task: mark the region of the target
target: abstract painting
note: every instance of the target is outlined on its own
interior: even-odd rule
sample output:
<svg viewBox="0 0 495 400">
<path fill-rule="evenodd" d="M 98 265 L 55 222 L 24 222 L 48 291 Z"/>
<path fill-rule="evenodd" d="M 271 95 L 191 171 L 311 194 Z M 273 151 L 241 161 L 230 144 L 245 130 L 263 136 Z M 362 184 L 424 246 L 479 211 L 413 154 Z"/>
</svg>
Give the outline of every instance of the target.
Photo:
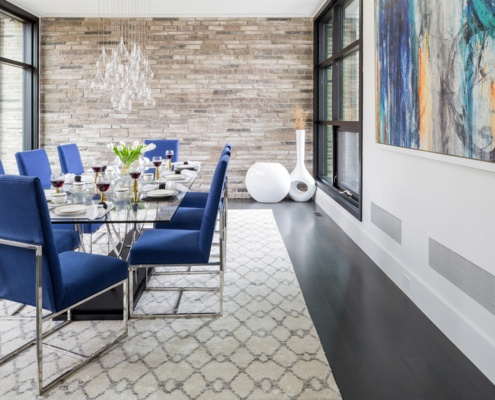
<svg viewBox="0 0 495 400">
<path fill-rule="evenodd" d="M 375 15 L 377 42 L 376 60 L 377 142 L 397 146 L 495 162 L 495 0 L 376 0 Z"/>
</svg>

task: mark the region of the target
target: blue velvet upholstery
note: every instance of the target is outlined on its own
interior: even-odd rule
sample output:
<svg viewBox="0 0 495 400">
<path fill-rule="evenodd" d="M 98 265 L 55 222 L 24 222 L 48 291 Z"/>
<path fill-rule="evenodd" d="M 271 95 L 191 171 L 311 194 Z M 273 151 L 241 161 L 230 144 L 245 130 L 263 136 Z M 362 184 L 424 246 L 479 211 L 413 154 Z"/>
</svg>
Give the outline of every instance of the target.
<svg viewBox="0 0 495 400">
<path fill-rule="evenodd" d="M 186 207 L 187 208 L 204 208 L 206 205 L 208 194 L 207 192 L 199 192 L 189 191 L 184 197 L 180 204 L 180 208 Z M 225 155 L 231 156 L 232 146 L 231 144 L 226 144 L 223 149 L 220 158 Z"/>
<path fill-rule="evenodd" d="M 59 308 L 64 309 L 127 278 L 127 263 L 120 259 L 113 257 L 77 252 L 66 252 L 59 255 L 64 292 L 64 296 Z"/>
<path fill-rule="evenodd" d="M 57 146 L 58 153 L 60 162 L 61 170 L 64 174 L 70 173 L 78 175 L 84 174 L 84 169 L 77 144 L 66 144 Z M 81 227 L 83 233 L 92 233 L 96 231 L 102 224 L 82 224 Z"/>
<path fill-rule="evenodd" d="M 36 150 L 31 150 L 19 152 L 15 155 L 20 175 L 25 176 L 34 176 L 39 178 L 44 189 L 51 189 L 51 181 L 50 179 L 52 171 L 50 165 L 48 157 L 44 149 L 38 149 Z M 66 230 L 74 230 L 74 225 L 70 224 L 55 224 L 52 229 L 59 230 L 59 229 Z M 85 231 L 91 228 L 89 227 L 84 227 Z"/>
<path fill-rule="evenodd" d="M 215 171 L 210 191 L 199 230 L 169 229 L 156 229 L 145 231 L 137 240 L 131 249 L 129 259 L 130 265 L 155 264 L 196 264 L 207 263 L 209 259 L 210 253 L 221 196 L 228 163 L 228 156 L 224 155 L 220 160 Z"/>
<path fill-rule="evenodd" d="M 201 224 L 204 214 L 204 208 L 183 208 L 179 207 L 174 214 L 172 219 L 168 222 L 156 223 L 155 226 L 156 229 L 175 229 L 194 230 L 198 230 L 201 228 Z"/>
<path fill-rule="evenodd" d="M 16 159 L 19 172 L 20 175 L 27 176 L 35 176 L 39 178 L 44 189 L 49 189 L 51 186 L 51 182 L 50 177 L 52 172 L 47 154 L 44 149 L 37 149 L 35 150 L 31 150 L 19 152 L 15 154 Z"/>
<path fill-rule="evenodd" d="M 200 229 L 201 224 L 209 194 L 204 192 L 188 192 L 182 201 L 180 206 L 175 213 L 172 219 L 167 223 L 155 223 L 155 229 L 184 229 L 188 230 L 195 229 Z M 222 157 L 227 156 L 227 166 L 230 159 L 230 153 L 222 152 L 222 155 L 217 165 L 218 170 Z M 223 207 L 223 200 L 221 197 L 219 205 L 219 209 Z M 191 195 L 192 199 L 187 200 L 187 195 Z M 182 206 L 185 201 L 188 206 Z"/>
<path fill-rule="evenodd" d="M 0 238 L 9 240 L 42 245 L 42 296 L 43 308 L 54 312 L 62 310 L 78 301 L 98 292 L 113 284 L 123 281 L 127 276 L 127 265 L 124 261 L 109 257 L 76 252 L 66 252 L 59 255 L 55 242 L 47 204 L 39 178 L 7 175 L 1 175 L 0 180 L 0 207 L 3 211 L 0 215 Z M 36 305 L 36 279 L 34 251 L 4 245 L 0 245 L 0 298 L 34 306 Z"/>
<path fill-rule="evenodd" d="M 54 229 L 53 232 L 55 242 L 58 253 L 66 252 L 67 251 L 71 251 L 75 249 L 79 246 L 80 242 L 79 235 L 75 230 L 65 229 Z"/>
<path fill-rule="evenodd" d="M 3 174 L 1 175 L 5 174 L 5 171 L 2 163 L 0 159 L 0 174 Z"/>
<path fill-rule="evenodd" d="M 144 156 L 152 160 L 153 156 L 162 156 L 162 158 L 166 160 L 165 153 L 166 150 L 174 150 L 174 155 L 171 160 L 173 162 L 179 161 L 179 140 L 153 139 L 146 139 L 143 143 L 147 145 L 153 142 L 156 146 L 156 149 L 145 153 Z"/>
<path fill-rule="evenodd" d="M 209 192 L 198 192 L 188 191 L 181 202 L 179 209 L 182 208 L 204 208 L 206 205 L 207 200 Z"/>
<path fill-rule="evenodd" d="M 71 173 L 76 175 L 80 175 L 84 173 L 84 169 L 81 158 L 79 150 L 77 144 L 65 144 L 57 146 L 58 153 L 60 162 L 61 170 L 64 174 Z"/>
</svg>

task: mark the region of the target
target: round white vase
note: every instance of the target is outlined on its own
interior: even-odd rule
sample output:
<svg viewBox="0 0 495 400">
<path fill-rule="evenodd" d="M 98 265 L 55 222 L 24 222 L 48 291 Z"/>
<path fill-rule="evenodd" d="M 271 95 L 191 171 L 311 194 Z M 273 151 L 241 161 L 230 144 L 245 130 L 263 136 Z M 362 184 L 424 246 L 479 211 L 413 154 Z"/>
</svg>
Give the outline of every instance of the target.
<svg viewBox="0 0 495 400">
<path fill-rule="evenodd" d="M 297 161 L 295 168 L 290 175 L 291 185 L 290 184 L 289 196 L 295 201 L 303 202 L 309 200 L 314 195 L 316 188 L 315 180 L 307 170 L 304 163 L 305 145 L 305 130 L 296 130 Z"/>
<path fill-rule="evenodd" d="M 250 167 L 246 175 L 246 188 L 253 199 L 259 202 L 266 203 L 277 203 L 287 196 L 290 188 L 290 177 L 286 168 L 279 163 L 257 162 Z"/>
</svg>

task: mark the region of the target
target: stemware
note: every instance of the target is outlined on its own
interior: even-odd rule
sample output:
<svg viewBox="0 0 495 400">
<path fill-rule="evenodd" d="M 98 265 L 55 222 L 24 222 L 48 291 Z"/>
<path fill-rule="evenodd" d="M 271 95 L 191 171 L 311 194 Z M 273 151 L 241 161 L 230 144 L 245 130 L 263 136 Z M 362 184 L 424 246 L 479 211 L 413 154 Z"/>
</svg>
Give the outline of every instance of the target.
<svg viewBox="0 0 495 400">
<path fill-rule="evenodd" d="M 109 189 L 110 185 L 110 182 L 103 176 L 101 176 L 96 184 L 97 188 L 101 193 L 101 203 L 106 202 L 106 196 L 105 192 Z"/>
<path fill-rule="evenodd" d="M 162 157 L 160 156 L 154 156 L 152 160 L 152 162 L 155 167 L 155 180 L 158 181 L 160 177 L 159 172 L 159 168 L 162 164 Z"/>
<path fill-rule="evenodd" d="M 108 165 L 108 161 L 107 160 L 103 160 L 101 161 L 102 169 L 101 168 L 102 175 L 105 175 Z"/>
<path fill-rule="evenodd" d="M 134 183 L 133 182 L 132 198 L 133 202 L 137 202 L 138 200 L 138 180 L 140 177 L 142 173 L 142 169 L 138 162 L 134 162 L 130 167 L 129 170 L 129 174 L 132 179 L 133 179 Z"/>
<path fill-rule="evenodd" d="M 65 180 L 65 176 L 62 173 L 58 175 L 52 173 L 50 177 L 50 179 L 52 186 L 56 188 L 56 193 L 60 193 L 60 189 L 64 184 Z"/>
<path fill-rule="evenodd" d="M 172 166 L 171 159 L 172 159 L 174 155 L 174 151 L 172 150 L 166 150 L 165 153 L 165 155 L 168 160 L 168 170 L 170 171 L 172 170 Z"/>
<path fill-rule="evenodd" d="M 101 173 L 104 165 L 100 162 L 102 161 L 96 160 L 96 159 L 92 161 L 91 166 L 92 170 L 95 172 L 94 182 L 95 186 L 95 193 L 98 193 L 96 186 L 96 185 L 100 171 Z"/>
</svg>

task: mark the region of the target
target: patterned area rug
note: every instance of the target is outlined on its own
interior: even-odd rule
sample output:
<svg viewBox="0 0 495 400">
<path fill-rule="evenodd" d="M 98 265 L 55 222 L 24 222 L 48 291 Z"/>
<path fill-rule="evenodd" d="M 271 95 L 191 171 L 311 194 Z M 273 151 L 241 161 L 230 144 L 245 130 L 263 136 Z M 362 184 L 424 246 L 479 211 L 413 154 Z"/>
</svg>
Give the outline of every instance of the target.
<svg viewBox="0 0 495 400">
<path fill-rule="evenodd" d="M 321 399 L 328 400 L 341 398 L 305 304 L 288 255 L 271 210 L 234 210 L 229 212 L 229 224 L 224 316 L 216 319 L 142 320 L 131 320 L 129 324 L 129 336 L 94 362 L 88 365 L 43 397 L 53 399 L 171 399 L 175 400 L 188 399 L 215 400 L 232 399 Z M 30 349 L 12 361 L 0 367 L 0 399 L 35 399 L 35 382 L 36 366 L 34 349 Z M 118 321 L 73 322 L 69 331 L 64 330 L 49 341 L 61 346 L 75 348 L 84 353 L 104 342 L 119 325 Z M 28 334 L 33 327 L 25 326 L 20 329 L 18 322 L 6 323 L 2 321 L 0 327 L 0 343 L 2 352 Z M 62 371 L 72 362 L 70 358 L 46 351 L 45 373 L 49 376 Z M 203 299 L 192 299 L 191 304 L 203 303 Z M 149 304 L 149 299 L 142 304 Z"/>
</svg>

